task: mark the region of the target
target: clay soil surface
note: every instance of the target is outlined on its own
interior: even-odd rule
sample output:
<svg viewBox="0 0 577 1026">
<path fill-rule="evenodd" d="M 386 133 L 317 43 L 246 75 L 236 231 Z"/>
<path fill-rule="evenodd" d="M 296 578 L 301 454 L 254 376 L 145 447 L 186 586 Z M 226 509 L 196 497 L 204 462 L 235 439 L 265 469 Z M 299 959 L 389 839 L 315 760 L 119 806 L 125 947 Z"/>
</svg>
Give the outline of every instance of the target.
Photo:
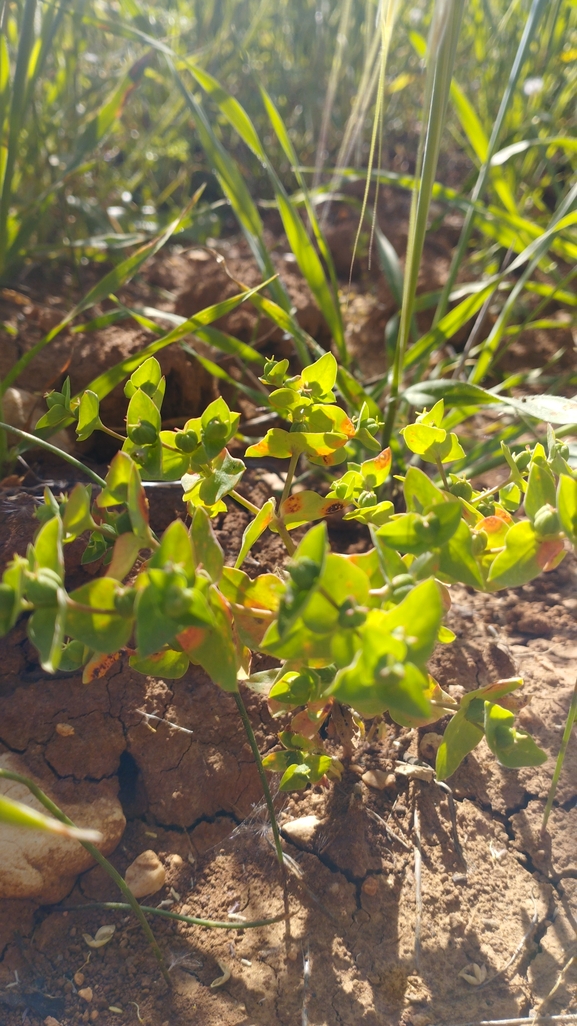
<svg viewBox="0 0 577 1026">
<path fill-rule="evenodd" d="M 276 799 L 284 843 L 289 921 L 253 930 L 213 930 L 150 917 L 172 977 L 169 990 L 132 916 L 92 905 L 120 897 L 100 869 L 86 867 L 54 898 L 41 867 L 36 885 L 16 883 L 0 904 L 0 1025 L 20 1026 L 24 1018 L 51 1026 L 90 1022 L 114 1026 L 435 1026 L 577 1011 L 577 781 L 577 749 L 571 740 L 546 841 L 539 841 L 540 820 L 573 688 L 577 658 L 577 567 L 569 557 L 556 571 L 517 591 L 487 597 L 454 587 L 448 625 L 457 633 L 453 645 L 439 646 L 432 669 L 442 686 L 456 695 L 501 678 L 523 675 L 520 720 L 552 757 L 542 767 L 514 772 L 498 767 L 483 743 L 449 781 L 452 794 L 435 783 L 429 770 L 445 720 L 417 732 L 389 724 L 381 736 L 360 737 L 340 784 Z M 121 874 L 141 851 L 155 850 L 166 869 L 166 886 L 146 901 L 174 912 L 220 921 L 267 919 L 284 913 L 283 889 L 252 758 L 232 701 L 194 667 L 178 682 L 141 677 L 119 659 L 104 679 L 85 686 L 74 675 L 42 673 L 21 621 L 0 645 L 0 755 L 36 776 L 57 800 L 92 807 L 107 800 L 127 825 L 110 858 Z M 142 281 L 129 286 L 124 297 L 186 316 L 236 291 L 222 267 L 201 249 L 158 258 Z M 131 323 L 94 333 L 63 336 L 20 384 L 34 397 L 70 372 L 74 390 L 151 339 Z M 11 322 L 20 334 L 7 336 L 2 358 L 10 363 L 36 340 L 69 304 L 65 289 L 31 282 L 20 293 L 3 294 L 0 320 Z M 367 377 L 381 370 L 382 332 L 392 309 L 383 285 L 353 282 L 347 337 Z M 170 424 L 196 414 L 215 393 L 215 383 L 181 349 L 171 347 L 161 358 L 168 382 L 165 415 Z M 2 558 L 23 551 L 37 524 L 32 515 L 40 492 L 33 476 L 5 481 L 0 500 Z M 275 249 L 303 327 L 326 345 L 326 327 L 279 242 Z M 247 342 L 256 335 L 263 352 L 285 353 L 287 342 L 243 306 L 223 326 Z M 444 278 L 457 226 L 448 226 L 430 245 L 423 288 L 432 289 Z M 183 510 L 179 488 L 150 489 L 152 523 L 159 532 Z M 277 728 L 258 694 L 245 695 L 262 753 L 275 745 Z M 228 562 L 233 562 L 248 515 L 234 507 L 216 525 Z M 284 563 L 277 540 L 271 535 L 256 546 L 244 567 L 252 574 Z M 241 243 L 221 244 L 230 272 L 251 286 L 255 272 Z M 335 550 L 364 549 L 369 537 L 338 522 L 329 527 Z M 331 244 L 347 275 L 350 226 L 345 215 L 333 219 Z M 272 467 L 251 468 L 246 491 L 259 506 L 270 493 Z M 83 939 L 108 923 L 117 927 L 111 942 L 95 951 Z M 87 579 L 76 544 L 66 552 L 74 587 Z M 38 478 L 67 482 L 60 465 L 38 461 L 32 464 Z M 104 417 L 114 428 L 122 425 L 124 399 L 112 394 Z M 401 250 L 407 221 L 396 193 L 390 195 Z M 84 457 L 102 467 L 112 452 L 87 445 Z M 507 358 L 541 362 L 533 342 Z M 573 342 L 547 337 L 542 344 L 551 351 Z M 255 418 L 254 406 L 238 398 L 246 422 Z M 229 357 L 222 363 L 233 378 L 242 372 Z M 22 405 L 20 424 L 33 415 Z"/>
</svg>

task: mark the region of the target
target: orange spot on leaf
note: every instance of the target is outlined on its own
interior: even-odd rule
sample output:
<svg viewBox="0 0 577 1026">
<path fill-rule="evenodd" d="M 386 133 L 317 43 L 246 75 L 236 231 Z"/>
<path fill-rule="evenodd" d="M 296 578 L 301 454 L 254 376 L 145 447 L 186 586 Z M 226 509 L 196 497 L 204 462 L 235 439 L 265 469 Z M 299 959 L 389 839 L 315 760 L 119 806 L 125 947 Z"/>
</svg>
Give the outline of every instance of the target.
<svg viewBox="0 0 577 1026">
<path fill-rule="evenodd" d="M 536 560 L 538 564 L 544 572 L 548 572 L 556 567 L 560 561 L 560 557 L 564 549 L 564 543 L 562 539 L 553 539 L 551 540 L 542 542 L 536 555 Z"/>
<path fill-rule="evenodd" d="M 345 503 L 341 501 L 331 501 L 328 505 L 321 507 L 321 515 L 326 516 L 337 513 L 341 511 L 345 508 Z"/>
<path fill-rule="evenodd" d="M 392 454 L 390 448 L 386 448 L 374 458 L 374 462 L 376 467 L 380 470 L 387 468 L 391 464 L 392 460 Z"/>
<path fill-rule="evenodd" d="M 293 514 L 299 512 L 302 508 L 303 504 L 301 498 L 297 495 L 293 495 L 288 498 L 284 501 L 282 512 L 287 513 Z"/>
<path fill-rule="evenodd" d="M 495 515 L 493 515 L 485 518 L 476 525 L 476 529 L 485 531 L 487 534 L 500 533 L 503 529 L 503 519 Z"/>
<path fill-rule="evenodd" d="M 186 653 L 193 651 L 201 645 L 205 639 L 207 631 L 205 628 L 189 627 L 178 635 L 177 636 L 178 642 Z"/>
<path fill-rule="evenodd" d="M 114 663 L 120 659 L 121 651 L 111 654 L 98 654 L 92 657 L 86 665 L 83 672 L 83 683 L 88 684 L 94 680 L 104 678 Z"/>
</svg>

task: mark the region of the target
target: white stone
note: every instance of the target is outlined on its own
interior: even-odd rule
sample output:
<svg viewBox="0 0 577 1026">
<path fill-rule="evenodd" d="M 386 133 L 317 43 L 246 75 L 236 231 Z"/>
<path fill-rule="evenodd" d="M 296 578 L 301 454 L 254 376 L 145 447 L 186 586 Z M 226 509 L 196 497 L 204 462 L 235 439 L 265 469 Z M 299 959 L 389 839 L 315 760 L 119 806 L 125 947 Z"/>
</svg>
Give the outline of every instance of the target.
<svg viewBox="0 0 577 1026">
<path fill-rule="evenodd" d="M 366 771 L 362 776 L 362 781 L 369 787 L 381 790 L 394 787 L 396 782 L 394 773 L 386 772 L 379 769 Z"/>
<path fill-rule="evenodd" d="M 307 816 L 285 822 L 282 827 L 283 832 L 292 840 L 304 844 L 310 844 L 313 840 L 316 833 L 323 822 L 316 815 Z"/>
<path fill-rule="evenodd" d="M 3 825 L 0 834 L 0 899 L 29 899 L 41 904 L 53 904 L 59 902 L 71 891 L 77 875 L 95 866 L 92 857 L 78 841 L 64 838 L 47 832 Z M 10 753 L 0 755 L 0 767 L 30 778 L 57 803 L 76 826 L 98 829 L 104 838 L 97 847 L 106 855 L 112 852 L 119 842 L 125 827 L 125 820 L 120 803 L 110 792 L 110 787 L 106 782 L 103 786 L 103 794 L 95 797 L 94 785 L 87 787 L 81 784 L 76 788 L 74 802 L 61 802 L 51 790 L 51 782 L 32 774 L 22 759 Z M 46 810 L 23 784 L 0 778 L 0 792 L 46 814 Z"/>
<path fill-rule="evenodd" d="M 139 855 L 126 870 L 125 881 L 134 896 L 140 898 L 156 893 L 164 886 L 166 878 L 165 869 L 156 853 L 151 850 L 146 850 Z"/>
</svg>

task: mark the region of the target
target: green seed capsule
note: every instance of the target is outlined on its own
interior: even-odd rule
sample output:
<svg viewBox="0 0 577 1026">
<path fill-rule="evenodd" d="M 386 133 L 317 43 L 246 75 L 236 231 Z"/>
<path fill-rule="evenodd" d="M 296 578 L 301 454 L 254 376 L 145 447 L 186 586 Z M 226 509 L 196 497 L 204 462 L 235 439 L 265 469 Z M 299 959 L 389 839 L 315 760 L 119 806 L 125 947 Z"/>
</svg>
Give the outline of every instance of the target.
<svg viewBox="0 0 577 1026">
<path fill-rule="evenodd" d="M 295 586 L 300 590 L 306 590 L 312 587 L 316 580 L 320 570 L 320 565 L 308 557 L 304 557 L 296 563 L 288 567 L 288 571 Z"/>
<path fill-rule="evenodd" d="M 457 481 L 453 481 L 449 486 L 449 490 L 455 497 L 462 498 L 467 501 L 471 499 L 473 492 L 471 484 L 466 479 L 458 479 Z"/>
<path fill-rule="evenodd" d="M 191 453 L 198 447 L 199 439 L 196 433 L 190 429 L 185 431 L 178 431 L 175 436 L 175 446 L 181 451 L 187 453 Z"/>
<path fill-rule="evenodd" d="M 361 626 L 366 622 L 366 612 L 362 608 L 358 607 L 349 599 L 339 608 L 339 625 L 344 628 L 353 628 Z"/>
<path fill-rule="evenodd" d="M 139 424 L 129 429 L 128 433 L 132 442 L 137 445 L 152 445 L 157 439 L 157 429 L 150 423 L 142 420 Z"/>
<path fill-rule="evenodd" d="M 557 535 L 561 530 L 561 523 L 557 512 L 551 505 L 547 504 L 539 509 L 536 513 L 533 526 L 537 535 L 541 538 Z"/>
<path fill-rule="evenodd" d="M 58 577 L 54 572 L 47 568 L 41 568 L 38 572 L 36 576 L 29 578 L 26 589 L 26 596 L 36 607 L 47 606 L 55 606 L 57 603 L 57 589 L 62 586 Z"/>
<path fill-rule="evenodd" d="M 531 452 L 524 450 L 523 451 L 514 455 L 514 460 L 519 470 L 523 471 L 527 468 L 531 460 L 532 456 Z"/>
<path fill-rule="evenodd" d="M 217 417 L 210 420 L 203 430 L 204 437 L 210 442 L 216 442 L 225 438 L 228 432 L 228 425 L 219 418 Z"/>
<path fill-rule="evenodd" d="M 8 614 L 12 612 L 15 596 L 16 593 L 12 587 L 4 583 L 0 583 L 0 617 L 3 614 Z"/>
<path fill-rule="evenodd" d="M 410 586 L 410 587 L 414 586 L 415 582 L 414 578 L 409 574 L 399 574 L 394 577 L 391 581 L 391 585 L 394 590 L 400 587 Z"/>
<path fill-rule="evenodd" d="M 488 543 L 488 536 L 486 532 L 481 530 L 472 534 L 472 551 L 474 556 L 482 555 L 486 548 Z"/>
<path fill-rule="evenodd" d="M 117 613 L 122 616 L 128 618 L 132 615 L 136 596 L 134 589 L 124 589 L 117 592 L 114 597 L 114 606 Z"/>
</svg>

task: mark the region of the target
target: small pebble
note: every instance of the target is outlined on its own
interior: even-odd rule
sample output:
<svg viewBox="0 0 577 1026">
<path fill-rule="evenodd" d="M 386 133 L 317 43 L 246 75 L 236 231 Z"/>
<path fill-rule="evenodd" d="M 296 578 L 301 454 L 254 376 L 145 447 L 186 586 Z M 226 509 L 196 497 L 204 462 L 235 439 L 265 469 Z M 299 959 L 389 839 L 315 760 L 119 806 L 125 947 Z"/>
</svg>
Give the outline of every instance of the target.
<svg viewBox="0 0 577 1026">
<path fill-rule="evenodd" d="M 377 878 L 374 876 L 368 876 L 363 882 L 361 889 L 363 894 L 372 897 L 376 895 L 379 888 L 379 884 Z"/>
<path fill-rule="evenodd" d="M 361 779 L 366 786 L 381 790 L 394 787 L 396 782 L 395 774 L 378 769 L 374 770 L 369 770 L 363 773 Z"/>
<path fill-rule="evenodd" d="M 60 1026 L 60 1025 L 59 1021 L 52 1016 L 47 1016 L 44 1020 L 44 1026 Z"/>
<path fill-rule="evenodd" d="M 165 869 L 157 855 L 154 851 L 148 850 L 141 853 L 131 864 L 126 871 L 125 878 L 126 883 L 136 898 L 141 898 L 155 893 L 164 886 L 166 877 Z"/>
<path fill-rule="evenodd" d="M 78 990 L 78 996 L 88 1003 L 92 1001 L 93 997 L 93 993 L 92 988 L 86 987 Z"/>
<path fill-rule="evenodd" d="M 69 737 L 75 734 L 75 728 L 71 724 L 63 723 L 58 723 L 55 728 L 58 735 L 64 737 Z"/>
<path fill-rule="evenodd" d="M 85 981 L 85 976 L 82 972 L 78 971 L 74 975 L 73 979 L 76 986 L 78 987 L 82 987 Z"/>
</svg>

